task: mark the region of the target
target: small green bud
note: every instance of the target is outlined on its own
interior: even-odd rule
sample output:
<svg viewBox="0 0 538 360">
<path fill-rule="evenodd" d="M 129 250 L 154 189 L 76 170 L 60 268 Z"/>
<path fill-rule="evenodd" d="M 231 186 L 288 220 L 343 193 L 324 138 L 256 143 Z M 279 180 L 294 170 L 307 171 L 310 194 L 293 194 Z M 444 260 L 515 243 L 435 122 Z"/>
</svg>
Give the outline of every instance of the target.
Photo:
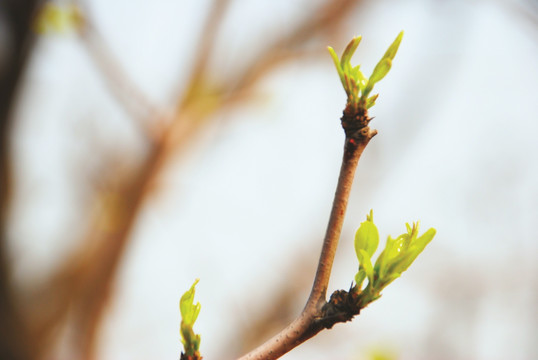
<svg viewBox="0 0 538 360">
<path fill-rule="evenodd" d="M 195 287 L 199 280 L 197 278 L 189 290 L 183 294 L 180 300 L 179 306 L 182 319 L 180 326 L 181 341 L 184 347 L 185 354 L 194 358 L 200 358 L 198 350 L 200 345 L 201 339 L 200 335 L 194 333 L 193 326 L 199 314 L 201 307 L 199 302 L 194 305 Z"/>
</svg>

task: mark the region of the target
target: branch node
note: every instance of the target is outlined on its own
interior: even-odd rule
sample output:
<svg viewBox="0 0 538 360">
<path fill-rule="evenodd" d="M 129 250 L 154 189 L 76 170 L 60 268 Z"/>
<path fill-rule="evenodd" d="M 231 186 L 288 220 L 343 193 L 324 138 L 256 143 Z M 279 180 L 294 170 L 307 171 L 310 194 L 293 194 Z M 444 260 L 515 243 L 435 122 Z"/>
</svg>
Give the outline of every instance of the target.
<svg viewBox="0 0 538 360">
<path fill-rule="evenodd" d="M 367 109 L 363 107 L 356 108 L 348 104 L 344 110 L 341 119 L 342 126 L 345 132 L 346 136 L 352 144 L 366 142 L 368 141 L 377 134 L 377 130 L 371 129 L 368 125 L 373 118 L 369 117 Z"/>
<path fill-rule="evenodd" d="M 349 291 L 341 290 L 336 290 L 331 296 L 329 301 L 323 307 L 321 311 L 321 316 L 316 321 L 322 328 L 331 329 L 336 323 L 352 321 L 353 317 L 359 314 L 361 309 L 359 305 L 359 294 L 351 289 Z"/>
</svg>

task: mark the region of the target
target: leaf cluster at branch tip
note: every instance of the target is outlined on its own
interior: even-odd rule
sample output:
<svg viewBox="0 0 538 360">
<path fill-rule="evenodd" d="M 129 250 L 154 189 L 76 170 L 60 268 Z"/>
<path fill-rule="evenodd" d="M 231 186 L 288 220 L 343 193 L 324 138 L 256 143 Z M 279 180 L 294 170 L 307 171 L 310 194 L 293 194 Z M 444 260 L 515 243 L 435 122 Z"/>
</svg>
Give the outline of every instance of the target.
<svg viewBox="0 0 538 360">
<path fill-rule="evenodd" d="M 375 84 L 385 77 L 392 65 L 392 61 L 394 58 L 401 42 L 403 35 L 402 30 L 385 53 L 374 69 L 369 78 L 366 78 L 360 70 L 360 65 L 355 66 L 351 66 L 350 61 L 362 38 L 362 36 L 354 37 L 347 46 L 339 59 L 336 53 L 332 47 L 328 47 L 343 86 L 347 95 L 347 105 L 352 106 L 355 111 L 361 108 L 368 109 L 374 105 L 379 94 L 369 96 Z"/>
<path fill-rule="evenodd" d="M 422 235 L 418 237 L 419 229 L 419 223 L 406 224 L 407 232 L 400 235 L 394 239 L 389 235 L 385 247 L 373 266 L 371 259 L 379 243 L 379 236 L 377 228 L 373 221 L 373 213 L 371 210 L 366 221 L 362 222 L 356 233 L 354 245 L 356 254 L 359 261 L 359 269 L 355 277 L 355 282 L 354 291 L 361 294 L 362 307 L 380 297 L 380 292 L 389 284 L 397 278 L 408 268 L 434 237 L 436 230 L 431 228 Z M 368 277 L 368 285 L 363 289 L 362 283 Z"/>
<path fill-rule="evenodd" d="M 200 335 L 194 333 L 193 326 L 199 314 L 201 307 L 199 302 L 194 305 L 195 288 L 196 284 L 200 281 L 196 279 L 191 288 L 182 295 L 179 306 L 182 319 L 180 329 L 181 340 L 184 347 L 185 355 L 189 358 L 199 358 L 199 348 L 201 339 Z"/>
</svg>

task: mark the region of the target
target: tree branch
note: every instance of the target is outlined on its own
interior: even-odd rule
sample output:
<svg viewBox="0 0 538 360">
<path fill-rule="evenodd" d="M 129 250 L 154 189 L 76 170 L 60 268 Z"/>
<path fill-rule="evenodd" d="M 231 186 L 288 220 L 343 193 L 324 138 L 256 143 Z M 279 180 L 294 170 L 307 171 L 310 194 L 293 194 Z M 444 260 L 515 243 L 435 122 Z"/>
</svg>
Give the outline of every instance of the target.
<svg viewBox="0 0 538 360">
<path fill-rule="evenodd" d="M 316 274 L 310 295 L 304 309 L 297 319 L 275 336 L 254 350 L 240 358 L 239 360 L 269 360 L 278 358 L 312 337 L 325 328 L 330 328 L 337 322 L 344 322 L 350 320 L 354 315 L 359 313 L 360 308 L 353 306 L 354 302 L 348 300 L 352 293 L 337 291 L 333 295 L 329 304 L 325 300 L 331 271 L 342 227 L 355 172 L 359 160 L 365 148 L 373 136 L 377 134 L 377 130 L 371 130 L 367 125 L 369 121 L 366 112 L 360 120 L 356 117 L 354 122 L 349 121 L 350 117 L 347 107 L 341 120 L 346 134 L 343 159 L 328 226 L 324 240 Z M 357 128 L 357 124 L 365 124 L 364 126 Z M 346 307 L 347 302 L 351 305 Z"/>
</svg>

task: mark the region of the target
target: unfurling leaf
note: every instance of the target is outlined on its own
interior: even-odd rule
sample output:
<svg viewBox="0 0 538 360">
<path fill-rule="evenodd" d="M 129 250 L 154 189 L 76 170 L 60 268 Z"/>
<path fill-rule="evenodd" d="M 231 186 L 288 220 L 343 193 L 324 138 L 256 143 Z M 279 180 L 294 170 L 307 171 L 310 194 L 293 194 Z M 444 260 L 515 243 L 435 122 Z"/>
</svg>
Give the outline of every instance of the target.
<svg viewBox="0 0 538 360">
<path fill-rule="evenodd" d="M 381 291 L 389 284 L 401 275 L 414 261 L 427 245 L 433 238 L 436 232 L 433 228 L 425 232 L 422 236 L 418 237 L 419 226 L 418 222 L 412 225 L 406 224 L 406 228 L 407 232 L 400 235 L 396 238 L 388 236 L 385 247 L 377 259 L 373 267 L 371 258 L 377 247 L 379 239 L 378 231 L 373 222 L 373 212 L 371 211 L 366 221 L 362 223 L 357 231 L 355 239 L 355 249 L 357 257 L 359 261 L 359 270 L 355 277 L 356 284 L 353 288 L 355 292 L 359 295 L 359 306 L 365 306 L 381 296 Z M 363 291 L 362 283 L 367 276 L 368 284 Z"/>
<path fill-rule="evenodd" d="M 379 93 L 368 98 L 365 105 L 367 109 L 368 109 L 374 105 L 375 105 L 375 102 L 379 95 Z"/>
<path fill-rule="evenodd" d="M 195 288 L 200 279 L 196 279 L 192 286 L 188 291 L 184 293 L 180 300 L 180 310 L 182 318 L 184 323 L 188 325 L 193 325 L 197 318 L 200 311 L 201 307 L 200 303 L 194 304 Z"/>
<path fill-rule="evenodd" d="M 383 57 L 383 58 L 394 59 L 395 56 L 398 50 L 400 44 L 403 37 L 404 32 L 402 31 L 401 31 L 393 42 L 389 47 L 385 53 Z"/>
<path fill-rule="evenodd" d="M 369 283 L 373 283 L 374 275 L 373 267 L 371 261 L 370 255 L 364 250 L 360 249 L 357 255 L 359 260 L 360 266 L 365 272 L 369 280 Z"/>
<path fill-rule="evenodd" d="M 355 276 L 355 280 L 356 286 L 359 290 L 360 289 L 364 280 L 366 277 L 366 272 L 364 269 L 360 269 Z"/>
<path fill-rule="evenodd" d="M 194 333 L 193 326 L 199 314 L 201 307 L 200 303 L 194 304 L 195 288 L 196 284 L 200 281 L 197 278 L 190 289 L 182 295 L 179 306 L 182 319 L 180 326 L 180 332 L 182 344 L 183 344 L 186 356 L 192 359 L 201 359 L 198 349 L 199 350 L 201 339 L 200 335 Z"/>
<path fill-rule="evenodd" d="M 380 61 L 376 66 L 372 74 L 369 79 L 368 83 L 373 87 L 373 85 L 379 81 L 384 78 L 389 71 L 391 67 L 392 63 L 392 59 L 385 58 Z"/>
<path fill-rule="evenodd" d="M 391 67 L 393 59 L 397 51 L 403 35 L 402 31 L 398 36 L 387 50 L 376 66 L 371 76 L 367 79 L 360 70 L 360 65 L 352 66 L 350 61 L 361 40 L 360 36 L 353 38 L 348 44 L 339 59 L 333 48 L 329 47 L 328 48 L 347 96 L 347 102 L 346 106 L 351 106 L 351 109 L 357 113 L 363 113 L 375 104 L 376 97 L 367 98 L 376 83 L 386 76 Z"/>
<path fill-rule="evenodd" d="M 342 54 L 340 63 L 341 63 L 343 68 L 346 69 L 346 67 L 350 67 L 350 62 L 351 58 L 356 50 L 362 38 L 361 36 L 357 36 L 359 37 L 354 37 L 348 44 Z"/>
<path fill-rule="evenodd" d="M 358 254 L 361 249 L 366 251 L 370 257 L 373 255 L 376 250 L 379 243 L 379 237 L 378 230 L 373 221 L 373 213 L 371 210 L 369 218 L 367 215 L 367 220 L 361 223 L 361 224 L 355 235 L 355 250 L 358 256 Z"/>
</svg>

